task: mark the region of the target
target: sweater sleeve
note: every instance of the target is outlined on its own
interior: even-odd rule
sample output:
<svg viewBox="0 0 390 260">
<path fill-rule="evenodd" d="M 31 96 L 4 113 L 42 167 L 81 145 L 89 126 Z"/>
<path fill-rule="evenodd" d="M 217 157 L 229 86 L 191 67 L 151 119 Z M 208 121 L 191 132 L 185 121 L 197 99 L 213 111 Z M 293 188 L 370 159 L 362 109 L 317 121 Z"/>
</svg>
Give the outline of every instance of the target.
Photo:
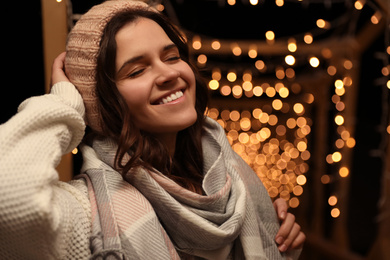
<svg viewBox="0 0 390 260">
<path fill-rule="evenodd" d="M 85 126 L 83 118 L 85 113 L 82 98 L 73 85 L 67 82 L 61 82 L 54 85 L 50 94 L 29 98 L 19 106 L 18 113 L 7 122 L 0 126 L 0 259 L 86 259 L 88 255 L 88 239 L 90 232 L 90 208 L 87 196 L 77 187 L 80 183 L 73 185 L 58 181 L 58 174 L 55 169 L 61 159 L 62 155 L 69 152 L 80 143 L 83 137 Z"/>
</svg>

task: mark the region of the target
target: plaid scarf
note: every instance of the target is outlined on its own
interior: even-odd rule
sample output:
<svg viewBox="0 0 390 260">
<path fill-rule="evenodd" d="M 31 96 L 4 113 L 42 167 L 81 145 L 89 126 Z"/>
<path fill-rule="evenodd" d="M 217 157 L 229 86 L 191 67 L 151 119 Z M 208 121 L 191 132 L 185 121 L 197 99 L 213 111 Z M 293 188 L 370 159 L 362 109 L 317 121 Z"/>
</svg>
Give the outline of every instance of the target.
<svg viewBox="0 0 390 260">
<path fill-rule="evenodd" d="M 259 179 L 247 164 L 232 150 L 223 130 L 215 121 L 206 118 L 205 133 L 202 139 L 204 162 L 204 172 L 203 189 L 207 195 L 199 195 L 183 188 L 170 179 L 157 171 L 150 171 L 140 167 L 130 170 L 124 178 L 112 168 L 117 146 L 112 140 L 95 140 L 92 147 L 83 145 L 84 164 L 81 177 L 87 182 L 92 211 L 92 227 L 91 248 L 94 259 L 178 259 L 182 258 L 197 259 L 285 259 L 284 255 L 278 251 L 274 238 L 279 228 L 277 217 L 267 192 Z"/>
</svg>

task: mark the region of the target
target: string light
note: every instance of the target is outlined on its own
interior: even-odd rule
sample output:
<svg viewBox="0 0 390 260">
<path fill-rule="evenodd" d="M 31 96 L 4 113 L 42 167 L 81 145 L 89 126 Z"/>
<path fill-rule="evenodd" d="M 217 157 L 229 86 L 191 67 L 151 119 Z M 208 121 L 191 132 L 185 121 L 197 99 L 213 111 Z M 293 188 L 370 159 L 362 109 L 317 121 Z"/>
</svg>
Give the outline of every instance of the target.
<svg viewBox="0 0 390 260">
<path fill-rule="evenodd" d="M 252 68 L 226 68 L 225 64 L 218 69 L 212 70 L 208 86 L 215 93 L 236 98 L 259 98 L 270 101 L 263 105 L 256 105 L 252 110 L 244 111 L 209 108 L 209 116 L 215 119 L 226 131 L 228 139 L 233 148 L 255 171 L 264 184 L 272 198 L 279 197 L 286 199 L 290 207 L 297 207 L 300 203 L 299 196 L 303 194 L 305 185 L 307 181 L 305 174 L 309 168 L 308 160 L 311 156 L 308 136 L 311 132 L 311 121 L 307 110 L 314 101 L 314 95 L 308 92 L 308 88 L 290 82 L 295 81 L 295 74 L 304 59 L 309 59 L 306 65 L 326 72 L 329 77 L 334 77 L 334 92 L 331 96 L 335 111 L 333 124 L 337 129 L 336 138 L 332 141 L 333 147 L 326 157 L 326 161 L 335 172 L 330 172 L 321 176 L 321 183 L 329 185 L 351 175 L 345 151 L 356 146 L 356 141 L 348 130 L 349 123 L 348 112 L 348 91 L 356 83 L 352 82 L 353 68 L 357 67 L 353 59 L 347 58 L 337 60 L 340 54 L 335 50 L 329 48 L 319 47 L 317 51 L 310 51 L 310 46 L 297 45 L 297 41 L 302 41 L 302 35 L 291 35 L 287 41 L 281 39 L 275 47 L 284 46 L 284 64 L 275 62 L 263 53 L 259 43 L 255 44 L 214 39 L 202 42 L 201 36 L 193 36 L 192 41 L 192 47 L 196 51 L 198 64 L 202 68 L 207 62 L 206 49 L 211 47 L 212 55 L 215 55 L 214 51 L 221 51 L 231 50 L 230 55 L 237 57 L 248 54 L 241 57 L 247 60 L 251 59 Z M 339 22 L 317 19 L 314 29 L 303 34 L 303 42 L 308 45 L 313 44 L 314 36 L 323 33 L 323 29 L 336 28 Z M 340 217 L 342 208 L 335 207 L 341 198 L 333 195 L 328 197 L 328 203 L 332 208 L 330 213 L 333 218 Z M 371 23 L 377 24 L 383 19 L 381 10 L 375 9 L 371 18 Z M 275 44 L 275 31 L 269 30 L 265 34 L 267 44 Z M 365 7 L 365 0 L 356 0 L 353 8 L 360 10 Z M 383 76 L 388 76 L 390 71 L 389 65 L 385 63 L 381 71 Z M 265 82 L 258 74 L 264 74 L 273 78 Z M 276 0 L 275 5 L 284 6 L 284 0 Z M 260 1 L 254 0 L 249 0 L 250 5 L 257 5 Z M 236 5 L 236 0 L 227 0 L 228 5 Z M 385 85 L 390 91 L 390 80 L 386 80 Z M 386 51 L 390 56 L 390 47 L 387 43 Z M 390 134 L 390 126 L 387 124 L 387 134 Z M 302 99 L 291 102 L 299 95 Z M 206 53 L 201 55 L 199 50 Z"/>
<path fill-rule="evenodd" d="M 201 39 L 199 36 L 194 36 L 192 39 L 192 48 L 196 50 L 197 50 L 201 49 L 202 46 Z"/>
<path fill-rule="evenodd" d="M 362 10 L 365 4 L 365 0 L 358 0 L 354 3 L 354 7 L 358 10 Z"/>
<path fill-rule="evenodd" d="M 316 68 L 317 67 L 319 66 L 320 62 L 318 58 L 316 57 L 311 57 L 309 60 L 309 62 L 311 66 Z"/>
<path fill-rule="evenodd" d="M 212 49 L 217 50 L 219 50 L 221 48 L 221 44 L 218 40 L 214 40 L 211 45 Z"/>
<path fill-rule="evenodd" d="M 296 40 L 294 38 L 290 38 L 288 41 L 288 50 L 291 52 L 296 52 L 297 48 Z"/>
</svg>

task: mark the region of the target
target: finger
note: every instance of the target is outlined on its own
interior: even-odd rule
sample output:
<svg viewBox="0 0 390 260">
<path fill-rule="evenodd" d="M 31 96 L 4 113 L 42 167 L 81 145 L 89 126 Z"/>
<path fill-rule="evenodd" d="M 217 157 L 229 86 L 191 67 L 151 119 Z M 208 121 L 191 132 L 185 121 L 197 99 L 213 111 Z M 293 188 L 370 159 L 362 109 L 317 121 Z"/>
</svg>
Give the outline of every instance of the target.
<svg viewBox="0 0 390 260">
<path fill-rule="evenodd" d="M 287 238 L 285 240 L 282 245 L 279 246 L 279 250 L 282 252 L 284 252 L 290 249 L 291 244 L 296 240 L 300 233 L 301 229 L 301 227 L 296 223 L 294 223 L 293 227 L 289 233 Z"/>
<path fill-rule="evenodd" d="M 273 204 L 278 216 L 279 220 L 284 220 L 286 218 L 287 214 L 287 208 L 288 210 L 287 204 L 285 200 L 281 198 L 279 198 L 275 200 Z"/>
<path fill-rule="evenodd" d="M 63 70 L 64 66 L 65 56 L 66 58 L 66 52 L 62 52 L 61 54 L 56 57 L 53 63 L 53 70 L 55 69 L 59 69 Z"/>
<path fill-rule="evenodd" d="M 302 248 L 306 239 L 306 237 L 304 233 L 302 232 L 301 231 L 292 243 L 291 242 L 290 249 L 297 249 Z"/>
<path fill-rule="evenodd" d="M 64 69 L 64 65 L 66 54 L 66 52 L 63 52 L 55 59 L 52 66 L 51 85 L 53 85 L 61 81 L 68 81 L 70 80 L 66 77 Z"/>
<path fill-rule="evenodd" d="M 284 243 L 292 229 L 295 223 L 295 217 L 293 214 L 289 213 L 287 213 L 287 215 L 285 219 L 282 223 L 278 232 L 275 238 L 275 241 L 280 245 Z"/>
</svg>

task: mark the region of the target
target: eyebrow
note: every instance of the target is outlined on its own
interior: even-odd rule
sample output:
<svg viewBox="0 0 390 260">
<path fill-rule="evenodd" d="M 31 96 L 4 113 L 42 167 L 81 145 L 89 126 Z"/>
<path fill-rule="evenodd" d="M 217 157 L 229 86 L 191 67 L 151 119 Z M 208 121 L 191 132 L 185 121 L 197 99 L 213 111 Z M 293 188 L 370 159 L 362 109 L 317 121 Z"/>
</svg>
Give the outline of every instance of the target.
<svg viewBox="0 0 390 260">
<path fill-rule="evenodd" d="M 123 69 L 128 65 L 136 62 L 143 59 L 144 57 L 145 56 L 141 55 L 129 59 L 125 61 L 117 72 L 118 75 L 121 71 Z M 176 48 L 177 48 L 176 44 L 172 43 L 165 46 L 162 50 L 162 52 L 164 52 L 171 49 Z"/>
</svg>

